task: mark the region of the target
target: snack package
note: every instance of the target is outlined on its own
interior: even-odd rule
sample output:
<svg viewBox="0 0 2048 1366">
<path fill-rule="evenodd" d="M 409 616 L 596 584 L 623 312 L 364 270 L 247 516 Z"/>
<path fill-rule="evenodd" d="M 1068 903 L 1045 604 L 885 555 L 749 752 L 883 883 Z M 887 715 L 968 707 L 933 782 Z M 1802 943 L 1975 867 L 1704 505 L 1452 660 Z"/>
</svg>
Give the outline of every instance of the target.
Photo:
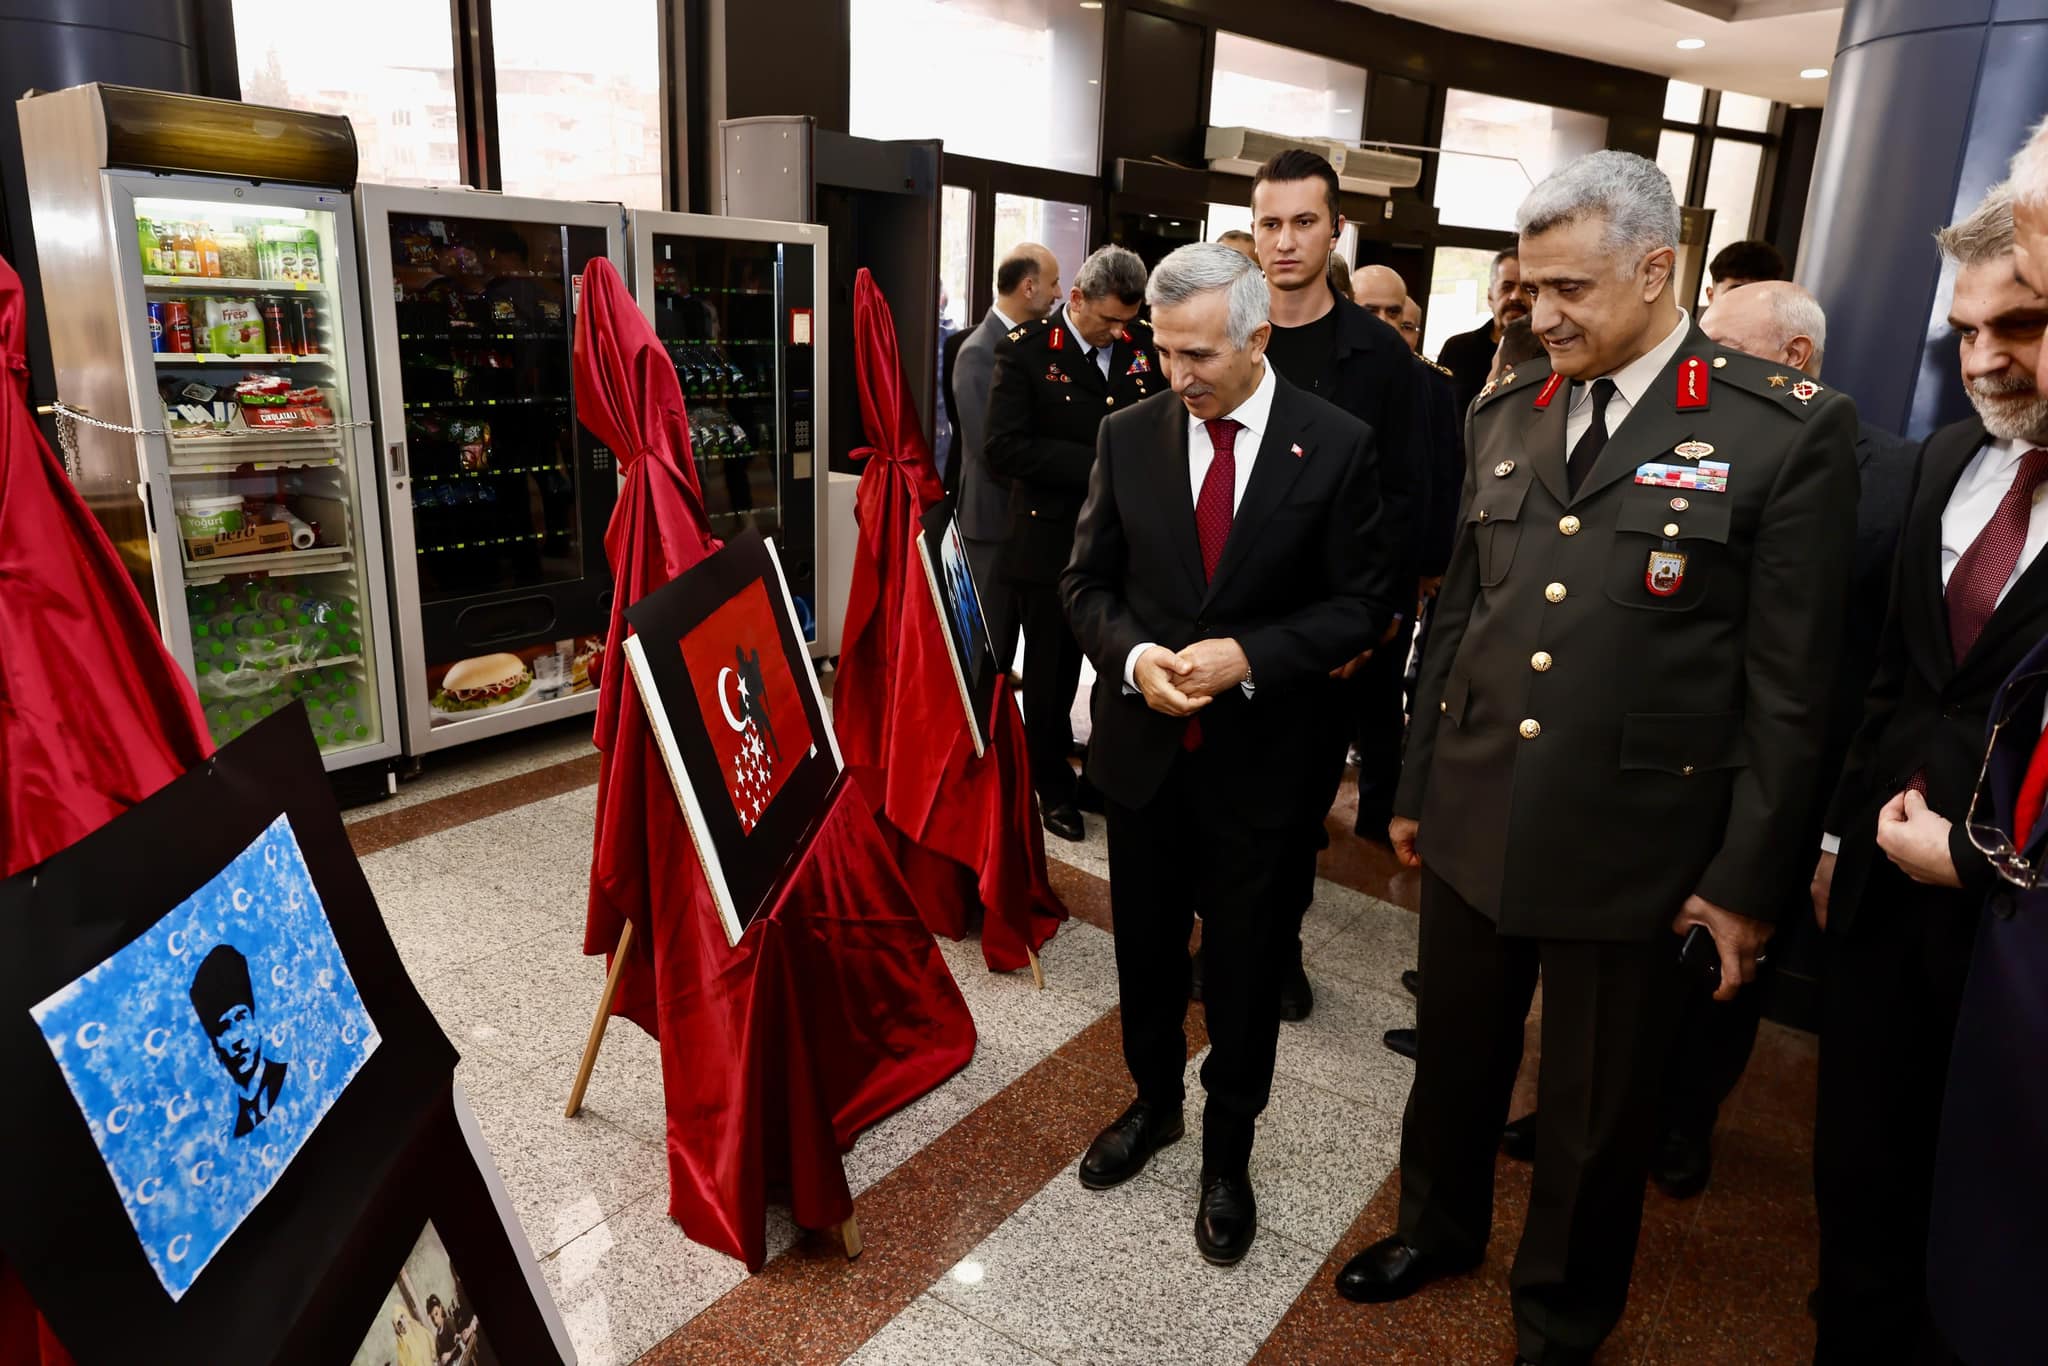
<svg viewBox="0 0 2048 1366">
<path fill-rule="evenodd" d="M 489 423 L 480 421 L 459 421 L 449 424 L 449 435 L 456 443 L 462 468 L 467 471 L 479 471 L 487 468 L 490 462 L 491 430 Z"/>
</svg>

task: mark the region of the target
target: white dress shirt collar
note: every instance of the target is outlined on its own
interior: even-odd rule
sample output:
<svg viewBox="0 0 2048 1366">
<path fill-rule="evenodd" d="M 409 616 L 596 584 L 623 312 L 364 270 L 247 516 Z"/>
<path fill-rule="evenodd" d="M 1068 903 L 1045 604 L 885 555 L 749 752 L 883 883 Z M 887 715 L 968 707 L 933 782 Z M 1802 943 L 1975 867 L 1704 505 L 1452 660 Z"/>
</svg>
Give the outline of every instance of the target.
<svg viewBox="0 0 2048 1366">
<path fill-rule="evenodd" d="M 1004 313 L 999 306 L 991 305 L 990 313 L 997 319 L 1005 331 L 1015 330 L 1017 323 Z"/>
<path fill-rule="evenodd" d="M 1691 322 L 1688 312 L 1681 307 L 1676 325 L 1667 336 L 1643 354 L 1608 376 L 1614 383 L 1625 410 L 1631 410 L 1639 404 L 1652 383 L 1671 361 L 1689 333 Z M 1575 413 L 1590 400 L 1591 381 L 1573 385 L 1572 409 Z"/>
<path fill-rule="evenodd" d="M 1251 394 L 1229 413 L 1221 415 L 1234 419 L 1244 429 L 1233 445 L 1233 453 L 1242 463 L 1240 469 L 1245 468 L 1254 456 L 1270 423 L 1271 410 L 1277 387 L 1274 369 L 1270 363 L 1261 361 L 1261 378 Z M 1191 435 L 1198 434 L 1205 446 L 1208 442 L 1206 420 L 1189 414 Z"/>
</svg>

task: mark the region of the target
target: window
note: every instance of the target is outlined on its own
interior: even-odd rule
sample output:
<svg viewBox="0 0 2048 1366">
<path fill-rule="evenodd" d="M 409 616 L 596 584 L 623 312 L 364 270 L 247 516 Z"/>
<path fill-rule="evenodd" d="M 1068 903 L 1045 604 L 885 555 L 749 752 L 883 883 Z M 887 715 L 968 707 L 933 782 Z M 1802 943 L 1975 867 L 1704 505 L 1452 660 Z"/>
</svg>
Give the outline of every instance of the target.
<svg viewBox="0 0 2048 1366">
<path fill-rule="evenodd" d="M 1512 230 L 1515 209 L 1533 186 L 1558 165 L 1606 145 L 1606 120 L 1599 116 L 1466 91 L 1447 90 L 1435 205 L 1445 225 Z"/>
<path fill-rule="evenodd" d="M 560 199 L 615 201 L 634 207 L 663 207 L 658 5 L 655 0 L 577 0 L 574 23 L 564 23 L 562 7 L 553 0 L 492 0 L 499 146 L 504 191 Z"/>
<path fill-rule="evenodd" d="M 1678 80 L 1670 80 L 1667 85 L 1663 116 L 1666 120 L 1685 123 L 1697 123 L 1701 117 L 1705 91 L 1698 85 Z"/>
<path fill-rule="evenodd" d="M 1751 236 L 1753 210 L 1763 150 L 1760 144 L 1718 138 L 1713 146 L 1707 177 L 1703 206 L 1715 211 L 1707 245 L 1707 259 L 1711 261 L 1723 246 Z"/>
<path fill-rule="evenodd" d="M 359 0 L 345 23 L 309 22 L 309 16 L 272 0 L 233 0 L 233 17 L 243 99 L 253 103 L 347 116 L 356 130 L 361 180 L 401 185 L 461 184 L 456 133 L 452 34 L 448 13 L 405 0 Z"/>
<path fill-rule="evenodd" d="M 1686 200 L 1696 136 L 1692 133 L 1667 128 L 1661 131 L 1656 161 L 1671 182 L 1674 198 L 1682 205 Z"/>
<path fill-rule="evenodd" d="M 1722 92 L 1716 123 L 1722 128 L 1758 132 L 1768 132 L 1772 103 L 1769 99 L 1730 92 Z"/>
<path fill-rule="evenodd" d="M 1318 137 L 1350 142 L 1358 141 L 1363 127 L 1366 71 L 1309 53 L 1218 31 L 1211 94 L 1210 125 L 1218 127 L 1248 127 L 1305 138 Z"/>
<path fill-rule="evenodd" d="M 1058 264 L 1063 299 L 1089 251 L 1088 211 L 1084 206 L 1000 193 L 995 196 L 993 262 L 1001 262 L 1020 242 L 1035 241 L 1051 250 Z"/>
<path fill-rule="evenodd" d="M 1097 176 L 1103 10 L 1066 0 L 850 0 L 850 130 L 854 135 L 882 139 L 942 138 L 949 152 Z"/>
<path fill-rule="evenodd" d="M 1488 296 L 1495 250 L 1451 247 L 1437 248 L 1425 318 L 1424 353 L 1436 357 L 1450 338 L 1491 323 L 1492 314 Z"/>
<path fill-rule="evenodd" d="M 941 232 L 939 242 L 940 321 L 942 344 L 944 333 L 966 326 L 973 306 L 972 289 L 973 273 L 972 252 L 975 200 L 974 192 L 963 187 L 948 185 L 941 189 Z"/>
</svg>

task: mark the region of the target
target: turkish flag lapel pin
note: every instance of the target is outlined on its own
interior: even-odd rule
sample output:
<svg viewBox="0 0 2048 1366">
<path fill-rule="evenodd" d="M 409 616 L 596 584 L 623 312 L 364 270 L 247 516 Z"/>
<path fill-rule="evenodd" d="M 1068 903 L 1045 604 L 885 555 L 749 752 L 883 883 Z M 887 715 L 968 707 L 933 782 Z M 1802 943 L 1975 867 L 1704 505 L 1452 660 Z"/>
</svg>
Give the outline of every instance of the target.
<svg viewBox="0 0 2048 1366">
<path fill-rule="evenodd" d="M 1305 452 L 1302 446 L 1297 443 L 1290 446 L 1291 452 L 1295 458 L 1299 459 L 1305 457 Z"/>
</svg>

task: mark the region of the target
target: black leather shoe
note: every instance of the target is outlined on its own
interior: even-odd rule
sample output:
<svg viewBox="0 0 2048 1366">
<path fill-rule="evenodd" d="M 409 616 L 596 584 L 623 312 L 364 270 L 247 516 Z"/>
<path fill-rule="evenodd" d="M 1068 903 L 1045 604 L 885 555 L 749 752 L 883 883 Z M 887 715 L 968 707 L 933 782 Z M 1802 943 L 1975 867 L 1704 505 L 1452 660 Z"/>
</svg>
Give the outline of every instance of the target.
<svg viewBox="0 0 2048 1366">
<path fill-rule="evenodd" d="M 1184 1137 L 1183 1113 L 1177 1108 L 1170 1110 L 1140 1100 L 1133 1103 L 1116 1121 L 1102 1131 L 1092 1142 L 1080 1164 L 1079 1179 L 1086 1188 L 1099 1190 L 1114 1187 L 1137 1175 L 1156 1151 Z"/>
<path fill-rule="evenodd" d="M 1350 1259 L 1336 1277 L 1336 1288 L 1341 1297 L 1358 1303 L 1383 1303 L 1406 1298 L 1436 1279 L 1462 1274 L 1475 1268 L 1478 1261 L 1446 1262 L 1410 1247 L 1397 1235 L 1379 1241 Z"/>
<path fill-rule="evenodd" d="M 1677 1130 L 1670 1130 L 1663 1135 L 1652 1158 L 1649 1174 L 1659 1190 L 1671 1198 L 1683 1200 L 1697 1196 L 1706 1188 L 1711 1174 L 1711 1150 L 1709 1140 L 1692 1136 Z"/>
<path fill-rule="evenodd" d="M 1256 1203 L 1248 1175 L 1238 1173 L 1205 1178 L 1195 1223 L 1196 1242 L 1201 1256 L 1212 1265 L 1231 1266 L 1242 1260 L 1254 1240 L 1257 1226 Z"/>
<path fill-rule="evenodd" d="M 1282 1021 L 1297 1022 L 1307 1019 L 1313 1010 L 1314 996 L 1304 968 L 1297 957 L 1290 976 L 1283 980 L 1280 995 L 1279 1016 Z"/>
<path fill-rule="evenodd" d="M 1402 972 L 1400 976 L 1400 982 L 1403 988 L 1413 997 L 1419 999 L 1422 987 L 1422 975 L 1419 969 L 1409 969 Z"/>
<path fill-rule="evenodd" d="M 1190 999 L 1194 1002 L 1203 1002 L 1204 956 L 1199 948 L 1191 954 L 1190 963 L 1191 978 Z"/>
<path fill-rule="evenodd" d="M 1386 1031 L 1383 1035 L 1384 1046 L 1391 1052 L 1408 1059 L 1415 1060 L 1419 1052 L 1417 1030 L 1410 1028 L 1398 1028 Z"/>
<path fill-rule="evenodd" d="M 1532 1112 L 1505 1125 L 1502 1134 L 1501 1151 L 1512 1160 L 1529 1162 L 1534 1160 L 1536 1149 L 1536 1112 Z"/>
<path fill-rule="evenodd" d="M 1059 838 L 1074 842 L 1082 842 L 1086 836 L 1085 827 L 1080 813 L 1070 802 L 1044 809 L 1042 820 L 1046 830 Z"/>
</svg>

